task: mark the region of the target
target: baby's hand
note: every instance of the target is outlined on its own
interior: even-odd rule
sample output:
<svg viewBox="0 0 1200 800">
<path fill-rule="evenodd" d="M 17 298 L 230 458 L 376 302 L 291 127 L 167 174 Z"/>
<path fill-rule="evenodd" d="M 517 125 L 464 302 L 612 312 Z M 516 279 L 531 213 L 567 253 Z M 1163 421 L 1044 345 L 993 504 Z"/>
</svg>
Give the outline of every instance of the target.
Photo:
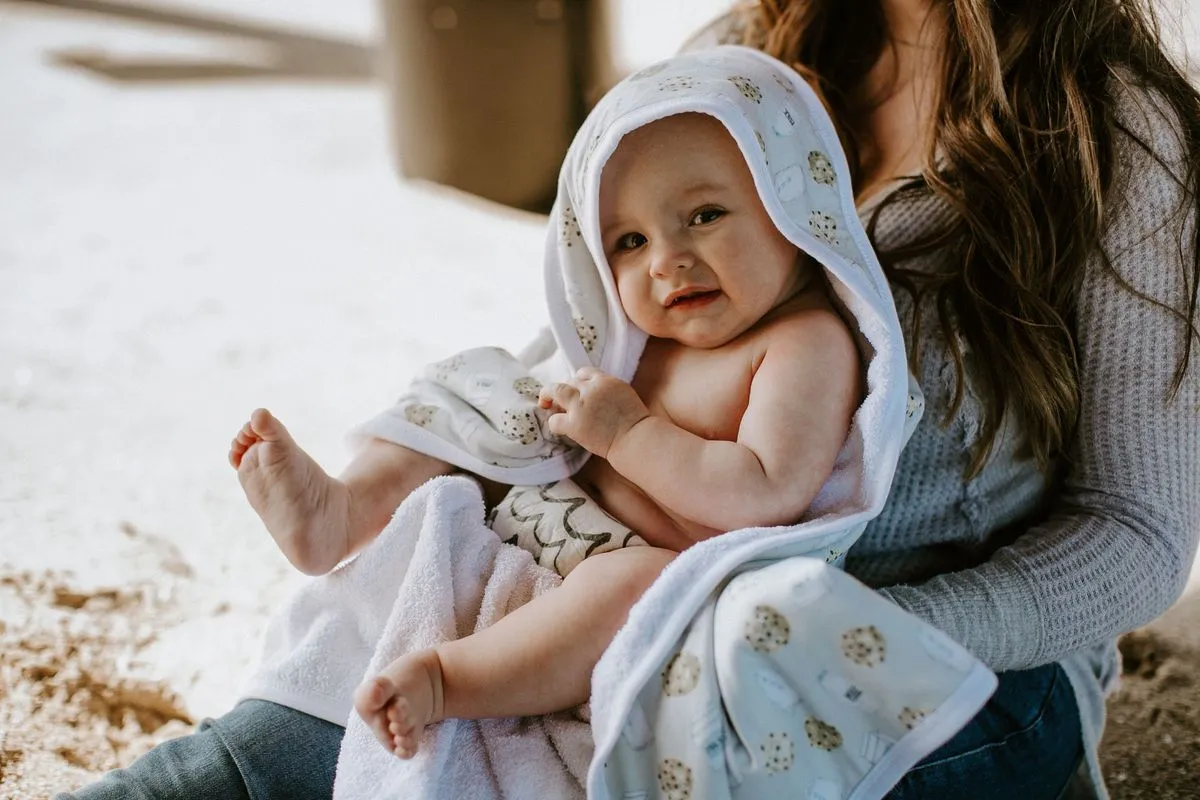
<svg viewBox="0 0 1200 800">
<path fill-rule="evenodd" d="M 649 411 L 630 384 L 595 368 L 585 367 L 577 372 L 574 381 L 549 385 L 543 388 L 539 396 L 539 406 L 554 411 L 548 422 L 549 430 L 556 435 L 569 437 L 593 454 L 605 458 L 616 440 L 639 422 L 649 416 Z"/>
</svg>

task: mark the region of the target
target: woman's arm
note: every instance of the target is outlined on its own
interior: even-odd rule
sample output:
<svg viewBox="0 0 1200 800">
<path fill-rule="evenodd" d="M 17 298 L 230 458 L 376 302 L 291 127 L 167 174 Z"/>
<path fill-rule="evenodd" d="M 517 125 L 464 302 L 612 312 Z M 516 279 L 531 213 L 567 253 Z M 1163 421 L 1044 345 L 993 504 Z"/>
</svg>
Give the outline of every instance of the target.
<svg viewBox="0 0 1200 800">
<path fill-rule="evenodd" d="M 1183 351 L 1186 336 L 1180 320 L 1121 287 L 1097 257 L 1088 269 L 1079 296 L 1077 325 L 1080 366 L 1081 412 L 1068 457 L 1069 469 L 1047 517 L 977 568 L 938 576 L 919 586 L 892 586 L 881 591 L 900 605 L 949 634 L 997 671 L 1040 666 L 1144 624 L 1164 612 L 1183 591 L 1200 534 L 1200 366 L 1193 363 L 1176 398 L 1166 398 Z M 1126 139 L 1121 152 L 1126 175 L 1117 177 L 1124 196 L 1114 196 L 1104 245 L 1117 271 L 1138 291 L 1177 309 L 1186 309 L 1195 244 L 1196 204 L 1154 157 Z M 1143 96 L 1125 121 L 1177 175 L 1186 175 L 1173 125 Z"/>
</svg>

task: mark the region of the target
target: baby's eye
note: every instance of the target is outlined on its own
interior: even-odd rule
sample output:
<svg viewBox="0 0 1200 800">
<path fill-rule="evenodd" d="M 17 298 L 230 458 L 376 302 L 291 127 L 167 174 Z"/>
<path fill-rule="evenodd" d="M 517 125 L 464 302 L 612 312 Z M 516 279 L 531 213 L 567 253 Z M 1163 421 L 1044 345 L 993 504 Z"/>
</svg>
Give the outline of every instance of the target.
<svg viewBox="0 0 1200 800">
<path fill-rule="evenodd" d="M 705 208 L 695 212 L 690 221 L 690 225 L 704 225 L 715 221 L 721 217 L 726 213 L 723 209 L 712 207 L 714 208 Z"/>
<path fill-rule="evenodd" d="M 640 233 L 633 232 L 622 235 L 616 242 L 614 248 L 617 252 L 637 249 L 646 243 L 646 238 Z"/>
</svg>

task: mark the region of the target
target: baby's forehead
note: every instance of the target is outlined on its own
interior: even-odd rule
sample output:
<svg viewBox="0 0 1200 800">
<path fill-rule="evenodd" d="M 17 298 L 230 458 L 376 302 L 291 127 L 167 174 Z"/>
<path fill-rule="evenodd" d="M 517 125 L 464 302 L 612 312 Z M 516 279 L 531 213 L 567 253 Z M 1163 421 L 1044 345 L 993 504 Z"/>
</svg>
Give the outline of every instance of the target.
<svg viewBox="0 0 1200 800">
<path fill-rule="evenodd" d="M 751 181 L 749 167 L 736 141 L 721 121 L 707 114 L 691 112 L 660 118 L 630 131 L 622 137 L 602 168 L 601 183 L 608 188 L 632 180 L 646 180 L 665 179 L 671 182 L 686 180 L 741 186 Z"/>
<path fill-rule="evenodd" d="M 697 112 L 686 112 L 656 119 L 626 133 L 619 142 L 614 154 L 676 148 L 683 146 L 698 148 L 736 148 L 736 143 L 722 122 L 708 114 Z"/>
</svg>

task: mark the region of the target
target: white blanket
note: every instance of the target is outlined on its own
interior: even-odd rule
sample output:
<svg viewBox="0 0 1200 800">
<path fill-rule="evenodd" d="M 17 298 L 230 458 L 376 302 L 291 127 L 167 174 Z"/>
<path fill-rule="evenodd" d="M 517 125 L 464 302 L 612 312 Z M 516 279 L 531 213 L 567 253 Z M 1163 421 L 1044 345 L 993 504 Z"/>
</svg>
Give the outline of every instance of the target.
<svg viewBox="0 0 1200 800">
<path fill-rule="evenodd" d="M 683 551 L 637 605 L 593 673 L 594 742 L 585 784 L 589 798 L 819 797 L 881 797 L 905 771 L 969 720 L 994 689 L 995 677 L 960 647 L 834 568 L 885 502 L 900 450 L 920 415 L 922 399 L 907 370 L 901 331 L 885 278 L 854 209 L 848 169 L 832 124 L 811 89 L 788 67 L 750 48 L 720 47 L 670 59 L 626 79 L 600 102 L 575 139 L 562 170 L 546 248 L 545 270 L 551 337 L 516 359 L 496 350 L 491 368 L 459 369 L 483 350 L 433 364 L 392 409 L 359 428 L 358 435 L 379 437 L 429 452 L 478 474 L 509 483 L 547 483 L 573 474 L 588 454 L 546 435 L 530 389 L 534 382 L 561 379 L 588 364 L 630 381 L 646 340 L 622 312 L 600 243 L 597 208 L 600 172 L 624 134 L 658 118 L 682 112 L 708 113 L 722 122 L 740 147 L 770 217 L 785 236 L 824 266 L 836 302 L 859 335 L 868 389 L 830 478 L 798 525 L 734 531 Z M 412 764 L 392 759 L 350 712 L 350 693 L 359 680 L 397 654 L 482 628 L 553 579 L 522 554 L 488 539 L 477 495 L 464 502 L 466 479 L 436 481 L 406 501 L 382 536 L 349 565 L 313 584 L 273 626 L 264 666 L 248 692 L 348 725 L 335 792 L 337 797 L 571 797 L 579 794 L 581 744 L 565 717 L 479 724 L 450 721 L 432 728 Z"/>
</svg>

